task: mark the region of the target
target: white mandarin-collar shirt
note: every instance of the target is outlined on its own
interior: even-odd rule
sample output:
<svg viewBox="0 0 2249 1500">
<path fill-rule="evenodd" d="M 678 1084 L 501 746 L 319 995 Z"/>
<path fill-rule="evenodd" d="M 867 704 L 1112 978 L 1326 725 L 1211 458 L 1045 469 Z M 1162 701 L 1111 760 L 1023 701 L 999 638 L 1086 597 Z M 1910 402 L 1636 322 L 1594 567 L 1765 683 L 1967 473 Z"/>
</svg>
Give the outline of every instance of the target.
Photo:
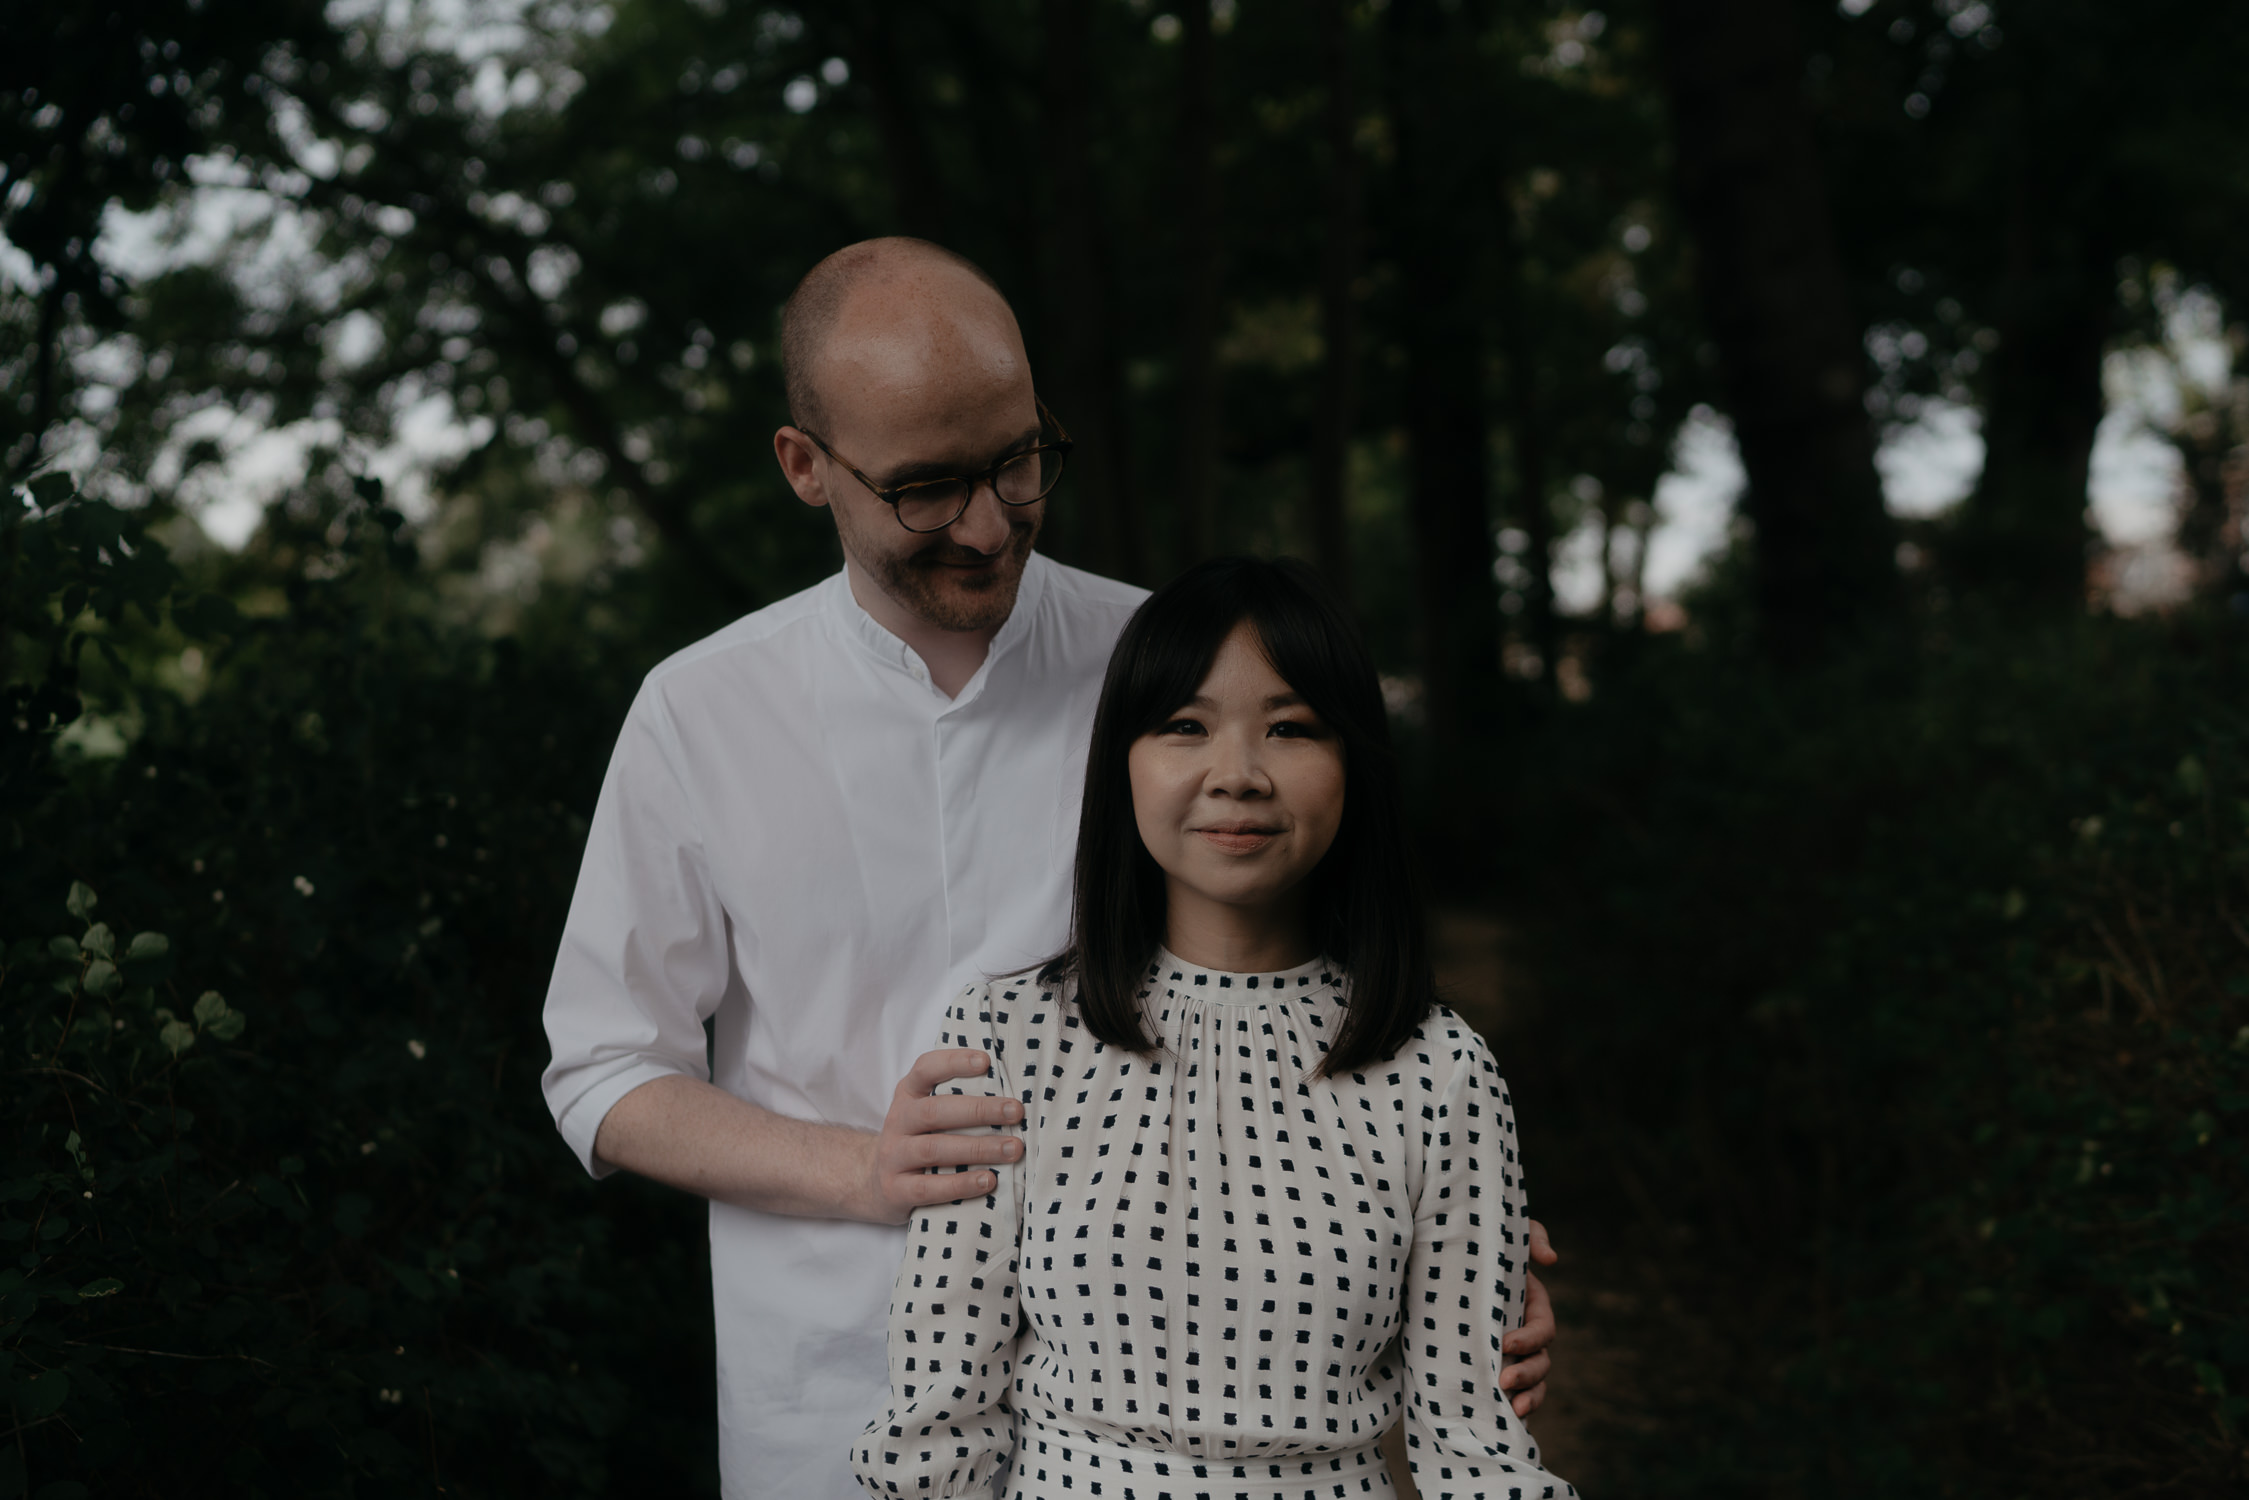
<svg viewBox="0 0 2249 1500">
<path fill-rule="evenodd" d="M 973 979 L 1020 970 L 1057 950 L 1067 938 L 1070 873 L 1093 707 L 1113 643 L 1144 593 L 1032 555 L 1012 614 L 957 698 L 942 695 L 918 655 L 858 606 L 843 574 L 757 612 L 667 660 L 648 676 L 626 719 L 600 795 L 544 1013 L 554 1056 L 542 1084 L 559 1129 L 591 1172 L 596 1131 L 610 1107 L 639 1085 L 672 1074 L 701 1078 L 780 1115 L 873 1131 L 881 1127 L 895 1086 L 917 1055 L 938 1044 L 948 1001 Z M 789 1217 L 713 1203 L 710 1216 L 724 1493 L 837 1500 L 859 1495 L 848 1463 L 852 1441 L 886 1399 L 886 1303 L 905 1240 L 903 1228 Z"/>
</svg>

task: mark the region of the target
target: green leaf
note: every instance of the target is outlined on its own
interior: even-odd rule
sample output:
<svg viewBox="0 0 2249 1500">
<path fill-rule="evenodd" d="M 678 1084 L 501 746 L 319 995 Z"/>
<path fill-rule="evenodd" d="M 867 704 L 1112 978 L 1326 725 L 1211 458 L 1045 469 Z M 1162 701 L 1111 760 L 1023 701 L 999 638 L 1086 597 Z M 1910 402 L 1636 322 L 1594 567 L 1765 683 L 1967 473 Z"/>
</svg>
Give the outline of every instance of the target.
<svg viewBox="0 0 2249 1500">
<path fill-rule="evenodd" d="M 206 1027 L 210 1034 L 219 1041 L 230 1042 L 240 1037 L 246 1024 L 246 1018 L 243 1012 L 230 1008 L 225 1013 Z"/>
<path fill-rule="evenodd" d="M 67 900 L 67 908 L 72 915 L 84 920 L 97 904 L 98 898 L 92 889 L 82 882 L 74 881 L 71 886 Z"/>
<path fill-rule="evenodd" d="M 122 988 L 122 978 L 114 965 L 106 960 L 99 960 L 89 966 L 83 980 L 84 987 L 89 994 L 104 997 L 110 996 Z"/>
<path fill-rule="evenodd" d="M 184 605 L 174 605 L 174 622 L 190 636 L 205 637 L 230 633 L 239 628 L 241 616 L 233 601 L 219 595 L 202 593 Z"/>
<path fill-rule="evenodd" d="M 187 1024 L 176 1020 L 166 1024 L 159 1033 L 159 1041 L 176 1056 L 192 1046 L 196 1038 L 195 1028 Z"/>
<path fill-rule="evenodd" d="M 78 1294 L 81 1298 L 90 1299 L 111 1296 L 121 1291 L 124 1285 L 122 1281 L 113 1277 L 104 1277 L 90 1281 L 79 1289 Z"/>
<path fill-rule="evenodd" d="M 229 1007 L 217 991 L 206 991 L 195 1002 L 193 1014 L 197 1023 L 205 1027 L 212 1026 L 229 1013 Z"/>
<path fill-rule="evenodd" d="M 114 957 L 114 936 L 106 924 L 98 923 L 91 925 L 81 940 L 81 946 L 85 951 L 104 959 Z"/>
<path fill-rule="evenodd" d="M 128 947 L 126 957 L 132 960 L 153 959 L 167 954 L 169 950 L 169 940 L 164 934 L 156 932 L 143 932 L 135 935 Z"/>
<path fill-rule="evenodd" d="M 28 1381 L 18 1401 L 18 1408 L 25 1420 L 35 1420 L 51 1414 L 61 1407 L 68 1394 L 69 1382 L 67 1374 L 60 1370 L 51 1370 Z"/>
<path fill-rule="evenodd" d="M 75 963 L 80 960 L 82 951 L 78 942 L 74 939 L 67 936 L 58 936 L 50 941 L 49 952 L 58 960 Z"/>
<path fill-rule="evenodd" d="M 337 1232 L 347 1238 L 356 1238 L 364 1232 L 373 1215 L 374 1206 L 371 1200 L 362 1194 L 346 1193 L 339 1196 L 331 1216 L 331 1222 Z"/>
<path fill-rule="evenodd" d="M 2212 1363 L 2197 1361 L 2193 1367 L 2198 1380 L 2206 1391 L 2213 1396 L 2223 1397 L 2226 1392 L 2226 1383 L 2222 1371 Z"/>
<path fill-rule="evenodd" d="M 2201 796 L 2207 787 L 2207 775 L 2201 762 L 2197 757 L 2190 754 L 2180 761 L 2177 768 L 2177 776 L 2182 790 L 2191 796 Z"/>
</svg>

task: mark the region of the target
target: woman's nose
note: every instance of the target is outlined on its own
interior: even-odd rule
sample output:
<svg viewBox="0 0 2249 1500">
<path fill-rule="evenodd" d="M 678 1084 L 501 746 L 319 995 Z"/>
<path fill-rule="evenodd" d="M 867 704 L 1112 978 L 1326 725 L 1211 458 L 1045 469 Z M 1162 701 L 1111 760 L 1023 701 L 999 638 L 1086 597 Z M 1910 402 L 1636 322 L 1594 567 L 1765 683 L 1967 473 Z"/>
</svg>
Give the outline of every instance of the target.
<svg viewBox="0 0 2249 1500">
<path fill-rule="evenodd" d="M 1270 793 L 1271 785 L 1262 763 L 1263 737 L 1222 733 L 1213 740 L 1213 760 L 1206 781 L 1206 789 L 1214 794 L 1236 797 L 1259 796 Z"/>
</svg>

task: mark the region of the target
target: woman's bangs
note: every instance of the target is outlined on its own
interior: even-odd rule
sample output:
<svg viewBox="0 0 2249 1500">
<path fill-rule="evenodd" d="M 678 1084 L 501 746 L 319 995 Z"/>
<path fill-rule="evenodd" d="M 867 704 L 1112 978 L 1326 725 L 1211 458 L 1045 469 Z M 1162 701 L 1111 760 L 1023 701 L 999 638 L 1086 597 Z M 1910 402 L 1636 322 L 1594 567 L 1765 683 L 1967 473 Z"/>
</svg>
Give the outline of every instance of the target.
<svg viewBox="0 0 2249 1500">
<path fill-rule="evenodd" d="M 1140 643 L 1121 707 L 1127 742 L 1158 730 L 1197 693 L 1208 677 L 1219 650 L 1241 616 L 1207 608 L 1181 611 Z"/>
</svg>

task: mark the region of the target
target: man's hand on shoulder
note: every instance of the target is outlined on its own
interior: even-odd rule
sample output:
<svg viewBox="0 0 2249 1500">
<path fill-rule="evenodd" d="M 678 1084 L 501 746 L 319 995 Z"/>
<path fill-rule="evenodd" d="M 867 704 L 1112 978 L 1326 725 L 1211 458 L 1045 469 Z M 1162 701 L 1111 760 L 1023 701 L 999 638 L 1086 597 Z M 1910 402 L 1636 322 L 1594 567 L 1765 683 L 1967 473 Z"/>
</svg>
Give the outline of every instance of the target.
<svg viewBox="0 0 2249 1500">
<path fill-rule="evenodd" d="M 973 1128 L 1020 1125 L 1024 1110 L 1017 1099 L 977 1095 L 938 1094 L 935 1090 L 952 1079 L 982 1077 L 990 1070 L 989 1055 L 970 1049 L 940 1049 L 923 1054 L 897 1086 L 881 1132 L 869 1141 L 860 1216 L 874 1222 L 903 1223 L 916 1208 L 991 1192 L 996 1182 L 992 1171 L 947 1172 L 930 1170 L 1009 1163 L 1019 1159 L 1024 1148 L 1018 1135 L 952 1134 Z"/>
<path fill-rule="evenodd" d="M 1547 1391 L 1545 1383 L 1551 1367 L 1550 1348 L 1558 1331 L 1550 1297 L 1535 1274 L 1527 1274 L 1524 1325 L 1507 1333 L 1502 1340 L 1502 1352 L 1515 1360 L 1501 1375 L 1502 1389 L 1514 1392 L 1512 1405 L 1517 1417 L 1528 1417 L 1544 1401 Z M 1528 1225 L 1531 1259 L 1541 1265 L 1553 1266 L 1559 1259 L 1542 1224 L 1533 1219 Z"/>
</svg>

